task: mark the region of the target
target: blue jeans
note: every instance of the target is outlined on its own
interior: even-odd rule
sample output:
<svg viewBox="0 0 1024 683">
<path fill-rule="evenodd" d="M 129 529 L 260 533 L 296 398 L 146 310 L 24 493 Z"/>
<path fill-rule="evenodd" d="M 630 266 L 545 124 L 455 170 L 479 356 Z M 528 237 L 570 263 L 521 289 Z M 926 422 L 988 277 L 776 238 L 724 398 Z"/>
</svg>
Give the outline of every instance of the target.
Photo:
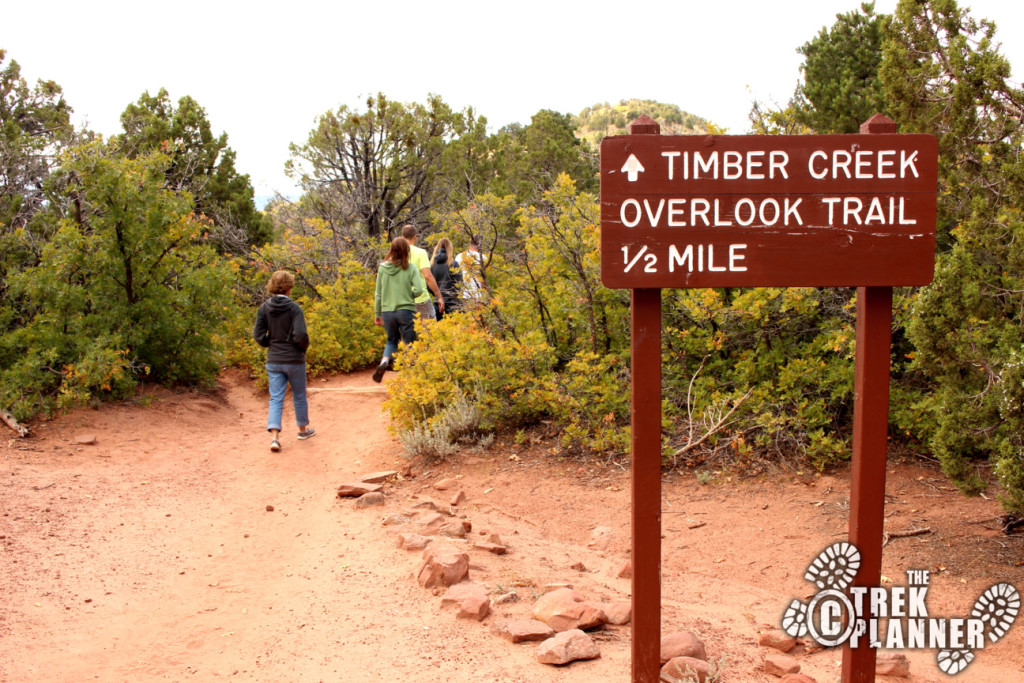
<svg viewBox="0 0 1024 683">
<path fill-rule="evenodd" d="M 417 336 L 414 328 L 415 312 L 408 310 L 399 309 L 394 311 L 383 311 L 381 315 L 383 323 L 387 336 L 387 340 L 383 356 L 391 359 L 398 348 L 399 340 L 406 344 L 410 344 L 417 340 Z"/>
<path fill-rule="evenodd" d="M 282 416 L 286 386 L 291 385 L 296 425 L 301 428 L 309 424 L 306 388 L 306 364 L 275 364 L 267 363 L 266 367 L 268 375 L 270 397 L 267 430 L 281 430 Z"/>
</svg>

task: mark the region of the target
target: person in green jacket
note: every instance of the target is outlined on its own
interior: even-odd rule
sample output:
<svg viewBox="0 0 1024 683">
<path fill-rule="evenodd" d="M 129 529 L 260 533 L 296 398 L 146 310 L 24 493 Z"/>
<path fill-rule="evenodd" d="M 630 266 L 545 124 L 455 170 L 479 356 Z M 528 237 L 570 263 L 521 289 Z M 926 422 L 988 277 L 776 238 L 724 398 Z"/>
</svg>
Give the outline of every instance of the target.
<svg viewBox="0 0 1024 683">
<path fill-rule="evenodd" d="M 390 365 L 392 357 L 397 350 L 399 340 L 408 345 L 416 340 L 414 324 L 417 309 L 415 301 L 426 289 L 423 277 L 418 269 L 410 266 L 410 244 L 402 237 L 397 237 L 393 240 L 383 263 L 379 266 L 376 283 L 374 311 L 376 325 L 383 326 L 387 334 L 387 340 L 381 362 L 373 375 L 373 380 L 379 383 Z"/>
</svg>

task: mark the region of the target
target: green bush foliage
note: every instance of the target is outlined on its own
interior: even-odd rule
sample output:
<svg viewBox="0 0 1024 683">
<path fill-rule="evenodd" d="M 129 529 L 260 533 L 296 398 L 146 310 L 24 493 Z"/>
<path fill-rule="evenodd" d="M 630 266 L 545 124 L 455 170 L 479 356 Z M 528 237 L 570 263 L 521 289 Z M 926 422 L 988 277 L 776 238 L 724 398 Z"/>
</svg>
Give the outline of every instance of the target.
<svg viewBox="0 0 1024 683">
<path fill-rule="evenodd" d="M 630 405 L 629 374 L 626 362 L 622 358 L 612 355 L 601 356 L 585 350 L 570 361 L 562 371 L 552 376 L 556 401 L 550 405 L 551 418 L 561 429 L 560 445 L 572 453 L 591 451 L 615 455 L 627 453 L 630 447 Z"/>
<path fill-rule="evenodd" d="M 740 290 L 676 290 L 665 293 L 664 368 L 665 395 L 679 426 L 672 440 L 683 448 L 708 434 L 704 449 L 687 452 L 690 465 L 700 464 L 705 458 L 759 453 L 770 457 L 823 468 L 845 457 L 849 452 L 846 430 L 852 417 L 853 358 L 855 334 L 852 316 L 853 295 L 849 290 L 760 288 Z M 723 422 L 732 407 L 737 409 Z"/>
<path fill-rule="evenodd" d="M 203 238 L 208 225 L 193 214 L 189 199 L 163 188 L 167 156 L 156 153 L 134 160 L 109 155 L 101 144 L 74 149 L 63 162 L 71 180 L 65 188 L 78 210 L 60 220 L 55 234 L 43 249 L 39 263 L 10 277 L 9 291 L 23 303 L 22 324 L 0 340 L 0 402 L 21 417 L 103 396 L 123 396 L 143 378 L 169 383 L 178 382 L 201 383 L 211 381 L 220 367 L 221 351 L 215 340 L 224 318 L 230 272 Z"/>
<path fill-rule="evenodd" d="M 374 276 L 356 262 L 348 261 L 338 267 L 337 279 L 331 284 L 317 288 L 317 298 L 300 300 L 305 310 L 311 343 L 307 356 L 309 371 L 312 375 L 350 371 L 364 367 L 379 359 L 385 340 L 383 331 L 374 324 L 373 315 L 375 284 Z"/>
<path fill-rule="evenodd" d="M 932 390 L 920 396 L 918 404 L 930 417 L 921 423 L 921 436 L 927 440 L 947 476 L 965 492 L 976 493 L 987 485 L 978 470 L 978 460 L 991 459 L 1008 508 L 1024 511 L 1024 356 L 1024 334 L 1021 329 L 1021 308 L 1024 303 L 1024 252 L 1017 246 L 1024 237 L 1024 222 L 1018 209 L 1002 214 L 998 239 L 975 222 L 952 231 L 956 241 L 952 251 L 939 257 L 934 285 L 922 290 L 914 301 L 907 330 L 916 347 L 915 366 L 936 383 Z"/>
<path fill-rule="evenodd" d="M 607 289 L 600 282 L 600 209 L 596 196 L 585 192 L 577 192 L 575 183 L 565 174 L 559 176 L 553 188 L 545 193 L 540 208 L 520 209 L 518 237 L 521 241 L 521 260 L 529 267 L 517 268 L 513 262 L 505 271 L 506 281 L 519 283 L 513 290 L 526 300 L 518 307 L 524 312 L 531 312 L 534 320 L 526 324 L 532 329 L 543 329 L 550 344 L 565 362 L 584 350 L 597 354 L 616 353 L 628 344 L 628 301 L 626 293 Z"/>
<path fill-rule="evenodd" d="M 880 75 L 887 89 L 892 112 L 904 132 L 925 132 L 937 136 L 939 150 L 938 247 L 934 284 L 919 290 L 910 305 L 906 333 L 913 357 L 910 374 L 921 373 L 912 411 L 904 411 L 903 423 L 917 430 L 915 435 L 935 453 L 948 477 L 964 491 L 977 492 L 988 484 L 986 460 L 993 465 L 1005 507 L 1024 512 L 1024 444 L 1020 406 L 1024 393 L 1019 356 L 1024 340 L 1024 285 L 1022 281 L 1024 224 L 1021 208 L 1024 204 L 1024 123 L 1020 115 L 1024 92 L 1011 78 L 1011 65 L 999 52 L 994 23 L 976 20 L 954 1 L 921 3 L 904 1 L 898 5 L 885 46 Z"/>
</svg>

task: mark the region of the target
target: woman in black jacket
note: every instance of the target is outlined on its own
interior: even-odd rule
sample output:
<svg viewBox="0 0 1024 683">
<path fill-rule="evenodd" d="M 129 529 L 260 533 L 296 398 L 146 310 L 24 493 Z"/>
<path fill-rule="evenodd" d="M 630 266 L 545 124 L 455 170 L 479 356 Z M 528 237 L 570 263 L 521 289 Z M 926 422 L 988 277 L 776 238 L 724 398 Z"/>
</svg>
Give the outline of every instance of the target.
<svg viewBox="0 0 1024 683">
<path fill-rule="evenodd" d="M 441 238 L 438 242 L 433 253 L 431 264 L 431 273 L 436 281 L 444 301 L 444 307 L 443 312 L 439 311 L 437 315 L 438 321 L 446 315 L 458 310 L 461 304 L 458 292 L 461 277 L 457 270 L 453 271 L 450 266 L 450 259 L 453 252 L 452 244 L 448 238 Z"/>
<path fill-rule="evenodd" d="M 268 349 L 266 364 L 270 396 L 267 429 L 272 435 L 271 450 L 277 452 L 282 448 L 279 439 L 286 386 L 291 384 L 295 419 L 299 430 L 297 439 L 308 439 L 317 432 L 309 426 L 306 380 L 305 351 L 310 344 L 302 309 L 290 296 L 294 283 L 294 276 L 287 271 L 279 270 L 272 274 L 266 290 L 272 296 L 259 307 L 253 334 L 257 342 Z"/>
</svg>

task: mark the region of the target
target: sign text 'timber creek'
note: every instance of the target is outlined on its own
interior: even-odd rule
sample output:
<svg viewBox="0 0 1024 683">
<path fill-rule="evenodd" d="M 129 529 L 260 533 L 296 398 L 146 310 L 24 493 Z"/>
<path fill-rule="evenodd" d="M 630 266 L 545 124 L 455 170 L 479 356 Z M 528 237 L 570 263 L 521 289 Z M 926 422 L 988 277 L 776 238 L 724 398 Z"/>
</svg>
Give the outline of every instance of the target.
<svg viewBox="0 0 1024 683">
<path fill-rule="evenodd" d="M 756 286 L 905 286 L 929 284 L 934 270 L 937 175 L 937 143 L 931 135 L 862 134 L 801 136 L 684 136 L 630 135 L 605 138 L 601 146 L 601 264 L 603 284 L 613 288 L 747 287 Z"/>
</svg>

